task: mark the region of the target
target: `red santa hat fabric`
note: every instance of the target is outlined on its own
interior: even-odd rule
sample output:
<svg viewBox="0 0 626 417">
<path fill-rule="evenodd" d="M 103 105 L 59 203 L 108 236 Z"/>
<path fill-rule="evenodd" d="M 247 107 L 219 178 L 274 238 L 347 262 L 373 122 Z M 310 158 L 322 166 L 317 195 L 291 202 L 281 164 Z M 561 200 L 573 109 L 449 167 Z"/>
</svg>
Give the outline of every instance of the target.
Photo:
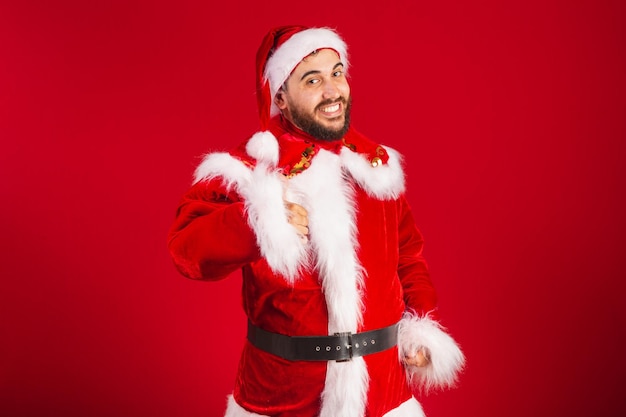
<svg viewBox="0 0 626 417">
<path fill-rule="evenodd" d="M 276 93 L 299 63 L 307 56 L 316 50 L 328 48 L 335 50 L 344 64 L 344 71 L 348 70 L 347 46 L 340 36 L 333 30 L 328 28 L 311 28 L 303 26 L 280 26 L 270 30 L 263 40 L 258 50 L 256 59 L 257 83 L 257 100 L 262 131 L 267 128 L 270 118 L 279 113 L 279 109 L 273 102 Z"/>
</svg>

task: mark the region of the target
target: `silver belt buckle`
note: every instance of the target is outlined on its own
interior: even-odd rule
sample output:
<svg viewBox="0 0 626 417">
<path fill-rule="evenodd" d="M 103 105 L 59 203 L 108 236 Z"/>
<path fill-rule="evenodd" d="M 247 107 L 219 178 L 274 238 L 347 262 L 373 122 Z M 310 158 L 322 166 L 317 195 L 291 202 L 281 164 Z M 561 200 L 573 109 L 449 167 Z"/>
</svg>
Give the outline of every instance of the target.
<svg viewBox="0 0 626 417">
<path fill-rule="evenodd" d="M 341 346 L 341 349 L 346 348 L 348 352 L 348 358 L 344 359 L 339 359 L 335 362 L 344 362 L 351 361 L 353 357 L 353 353 L 352 334 L 351 332 L 342 332 L 340 333 L 334 333 L 334 336 L 338 336 L 340 344 L 337 347 Z M 342 342 L 343 344 L 345 339 L 345 343 L 342 347 L 341 344 Z"/>
</svg>

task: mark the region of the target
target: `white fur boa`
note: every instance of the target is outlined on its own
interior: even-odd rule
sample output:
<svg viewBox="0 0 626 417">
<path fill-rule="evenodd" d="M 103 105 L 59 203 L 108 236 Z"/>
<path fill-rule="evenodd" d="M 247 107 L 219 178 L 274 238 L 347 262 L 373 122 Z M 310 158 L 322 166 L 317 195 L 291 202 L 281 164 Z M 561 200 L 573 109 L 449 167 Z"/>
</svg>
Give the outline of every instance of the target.
<svg viewBox="0 0 626 417">
<path fill-rule="evenodd" d="M 316 268 L 320 274 L 329 315 L 328 334 L 339 332 L 356 332 L 361 318 L 362 305 L 361 294 L 363 272 L 356 253 L 357 248 L 355 215 L 354 190 L 345 178 L 341 157 L 321 149 L 309 168 L 289 182 L 288 196 L 306 208 L 309 214 L 309 225 L 311 248 Z M 368 384 L 368 374 L 364 358 L 355 358 L 347 362 L 328 361 L 325 386 L 322 395 L 322 406 L 319 417 L 360 417 L 364 414 Z"/>
</svg>

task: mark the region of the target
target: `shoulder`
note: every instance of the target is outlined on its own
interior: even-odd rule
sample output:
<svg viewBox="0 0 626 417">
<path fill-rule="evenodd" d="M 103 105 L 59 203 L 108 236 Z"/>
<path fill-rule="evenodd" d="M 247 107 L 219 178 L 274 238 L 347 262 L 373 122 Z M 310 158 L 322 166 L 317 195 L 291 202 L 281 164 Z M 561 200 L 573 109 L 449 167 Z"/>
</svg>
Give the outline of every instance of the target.
<svg viewBox="0 0 626 417">
<path fill-rule="evenodd" d="M 383 200 L 397 199 L 405 190 L 405 180 L 402 155 L 393 148 L 375 142 L 354 129 L 350 129 L 344 141 L 346 146 L 342 149 L 341 158 L 346 169 L 358 184 L 372 197 Z"/>
</svg>

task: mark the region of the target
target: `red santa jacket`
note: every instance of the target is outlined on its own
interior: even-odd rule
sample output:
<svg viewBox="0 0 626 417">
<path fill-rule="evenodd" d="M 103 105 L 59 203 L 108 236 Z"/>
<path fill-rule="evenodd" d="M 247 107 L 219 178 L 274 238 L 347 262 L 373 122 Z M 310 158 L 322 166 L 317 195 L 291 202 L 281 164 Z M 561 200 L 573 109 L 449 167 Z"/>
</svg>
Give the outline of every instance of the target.
<svg viewBox="0 0 626 417">
<path fill-rule="evenodd" d="M 292 336 L 330 335 L 340 332 L 360 332 L 389 326 L 400 321 L 398 347 L 345 362 L 321 362 L 289 361 L 260 350 L 245 341 L 229 415 L 314 416 L 381 416 L 391 413 L 412 397 L 411 384 L 426 387 L 452 384 L 464 360 L 461 351 L 436 321 L 436 295 L 422 255 L 422 236 L 415 224 L 404 194 L 404 177 L 399 153 L 371 141 L 351 128 L 342 141 L 328 142 L 318 141 L 291 126 L 279 116 L 272 120 L 269 132 L 258 133 L 231 153 L 210 153 L 196 171 L 195 183 L 182 199 L 169 239 L 169 247 L 175 263 L 182 274 L 193 279 L 218 280 L 240 268 L 243 273 L 243 306 L 250 321 L 267 331 Z M 303 242 L 288 222 L 284 199 L 306 207 L 309 217 L 309 242 Z M 430 352 L 431 364 L 425 368 L 405 369 L 401 357 L 424 346 Z"/>
</svg>

